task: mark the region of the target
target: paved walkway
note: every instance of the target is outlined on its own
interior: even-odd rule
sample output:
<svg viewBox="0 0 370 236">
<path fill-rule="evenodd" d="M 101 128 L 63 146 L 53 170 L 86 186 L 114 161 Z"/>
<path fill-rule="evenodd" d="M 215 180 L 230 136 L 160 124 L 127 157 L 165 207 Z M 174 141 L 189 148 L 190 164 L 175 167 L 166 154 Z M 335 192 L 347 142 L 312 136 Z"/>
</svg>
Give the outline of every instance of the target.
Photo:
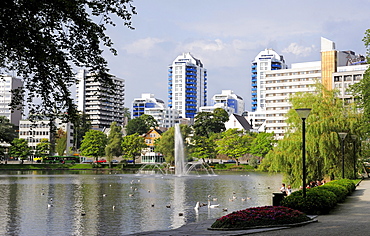
<svg viewBox="0 0 370 236">
<path fill-rule="evenodd" d="M 348 235 L 354 236 L 361 235 L 361 236 L 370 235 L 370 179 L 366 179 L 361 182 L 352 195 L 348 197 L 344 203 L 341 203 L 327 215 L 322 215 L 318 216 L 318 222 L 299 227 L 289 228 L 284 227 L 278 228 L 258 229 L 234 231 L 218 231 L 208 230 L 208 229 L 214 221 L 213 219 L 197 223 L 191 223 L 174 230 L 158 231 L 152 231 L 133 234 L 131 235 L 146 236 L 183 236 L 187 235 L 191 236 L 210 235 L 245 235 L 249 234 L 260 235 L 297 235 L 302 236 L 315 235 L 313 236 L 322 235 L 328 236 L 335 235 L 335 236 Z"/>
</svg>

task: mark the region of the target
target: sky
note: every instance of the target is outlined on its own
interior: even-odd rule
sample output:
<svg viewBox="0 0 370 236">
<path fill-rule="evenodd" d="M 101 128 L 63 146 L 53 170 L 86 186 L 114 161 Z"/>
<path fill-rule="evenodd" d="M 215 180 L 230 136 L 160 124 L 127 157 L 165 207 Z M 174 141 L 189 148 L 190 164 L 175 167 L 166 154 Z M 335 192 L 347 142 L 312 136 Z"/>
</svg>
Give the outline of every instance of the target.
<svg viewBox="0 0 370 236">
<path fill-rule="evenodd" d="M 125 106 L 132 110 L 132 99 L 141 97 L 141 93 L 151 93 L 157 98 L 164 100 L 167 105 L 168 97 L 168 66 L 174 61 L 176 57 L 184 52 L 190 52 L 195 58 L 200 59 L 207 70 L 208 78 L 208 105 L 211 105 L 211 98 L 223 90 L 231 90 L 242 97 L 246 104 L 246 110 L 250 110 L 251 63 L 259 52 L 267 48 L 272 48 L 279 54 L 283 55 L 289 68 L 292 63 L 320 61 L 320 38 L 324 37 L 335 42 L 337 50 L 351 50 L 359 54 L 365 55 L 366 50 L 362 41 L 366 30 L 370 28 L 370 0 L 318 0 L 304 1 L 288 0 L 276 1 L 266 0 L 262 1 L 234 0 L 230 1 L 210 0 L 189 0 L 185 1 L 173 0 L 134 0 L 132 4 L 136 7 L 137 15 L 133 16 L 132 23 L 136 30 L 127 29 L 117 21 L 117 27 L 108 27 L 107 33 L 113 41 L 119 55 L 114 56 L 107 51 L 103 54 L 107 59 L 111 74 L 124 79 L 126 86 Z"/>
</svg>

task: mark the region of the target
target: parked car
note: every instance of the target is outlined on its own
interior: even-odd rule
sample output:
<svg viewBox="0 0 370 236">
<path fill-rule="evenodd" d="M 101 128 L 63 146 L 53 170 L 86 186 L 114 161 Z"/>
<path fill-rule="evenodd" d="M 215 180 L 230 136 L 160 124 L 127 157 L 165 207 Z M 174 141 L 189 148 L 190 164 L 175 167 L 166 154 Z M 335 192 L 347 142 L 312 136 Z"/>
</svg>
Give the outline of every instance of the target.
<svg viewBox="0 0 370 236">
<path fill-rule="evenodd" d="M 104 163 L 108 162 L 104 159 L 100 159 L 100 160 L 95 161 L 95 163 Z"/>
<path fill-rule="evenodd" d="M 117 160 L 112 160 L 111 162 L 115 164 L 119 163 L 119 161 Z"/>
<path fill-rule="evenodd" d="M 93 163 L 93 160 L 89 160 L 87 159 L 85 160 L 81 163 L 85 163 L 89 164 Z"/>
</svg>

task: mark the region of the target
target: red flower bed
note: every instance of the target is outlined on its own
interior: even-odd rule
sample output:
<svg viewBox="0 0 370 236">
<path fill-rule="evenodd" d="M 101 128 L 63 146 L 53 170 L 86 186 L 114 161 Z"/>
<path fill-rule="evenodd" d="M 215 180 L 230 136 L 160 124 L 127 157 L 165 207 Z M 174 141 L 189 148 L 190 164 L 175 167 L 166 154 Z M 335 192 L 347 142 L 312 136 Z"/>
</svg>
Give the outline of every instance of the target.
<svg viewBox="0 0 370 236">
<path fill-rule="evenodd" d="M 243 210 L 233 212 L 218 219 L 212 224 L 211 228 L 245 228 L 259 226 L 277 225 L 298 223 L 305 222 L 311 219 L 305 214 L 299 211 L 289 208 L 281 206 L 266 206 L 262 207 L 258 207 L 250 208 Z"/>
</svg>

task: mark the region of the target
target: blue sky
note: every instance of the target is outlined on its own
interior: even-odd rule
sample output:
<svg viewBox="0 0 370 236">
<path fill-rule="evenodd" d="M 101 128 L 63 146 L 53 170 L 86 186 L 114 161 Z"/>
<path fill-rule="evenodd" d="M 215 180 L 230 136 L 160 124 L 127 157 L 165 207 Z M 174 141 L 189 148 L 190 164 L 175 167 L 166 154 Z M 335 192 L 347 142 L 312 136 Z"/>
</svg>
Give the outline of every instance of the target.
<svg viewBox="0 0 370 236">
<path fill-rule="evenodd" d="M 138 0 L 133 2 L 138 14 L 133 17 L 132 23 L 136 30 L 130 30 L 118 23 L 116 27 L 109 27 L 107 34 L 111 37 L 118 52 L 118 56 L 114 56 L 108 53 L 104 54 L 108 61 L 111 73 L 126 80 L 126 90 L 125 105 L 131 109 L 131 103 L 134 98 L 140 97 L 142 93 L 151 93 L 167 102 L 167 68 L 177 56 L 183 52 L 191 52 L 193 56 L 201 60 L 208 72 L 208 98 L 209 104 L 213 94 L 220 93 L 222 89 L 232 90 L 246 100 L 246 110 L 250 110 L 250 68 L 251 62 L 260 51 L 270 47 L 284 56 L 289 68 L 292 63 L 315 61 L 320 60 L 320 37 L 324 37 L 335 42 L 337 50 L 351 50 L 359 54 L 365 54 L 366 50 L 362 41 L 365 31 L 370 28 L 370 0 L 345 1 L 341 0 L 325 0 L 297 1 L 290 0 L 274 1 L 269 0 L 261 1 L 234 0 L 230 1 L 208 0 L 189 0 L 185 1 L 171 0 Z"/>
</svg>

